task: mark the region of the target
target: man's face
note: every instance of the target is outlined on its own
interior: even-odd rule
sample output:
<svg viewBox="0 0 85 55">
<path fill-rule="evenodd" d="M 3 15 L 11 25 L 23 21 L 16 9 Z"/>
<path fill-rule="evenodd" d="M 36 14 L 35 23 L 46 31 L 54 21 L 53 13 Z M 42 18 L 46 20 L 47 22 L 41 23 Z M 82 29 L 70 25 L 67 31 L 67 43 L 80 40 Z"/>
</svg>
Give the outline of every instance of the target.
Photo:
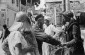
<svg viewBox="0 0 85 55">
<path fill-rule="evenodd" d="M 40 18 L 39 18 L 37 22 L 38 22 L 39 29 L 40 27 L 42 30 L 44 22 L 44 18 L 42 17 Z"/>
<path fill-rule="evenodd" d="M 44 24 L 44 17 L 42 17 L 37 21 L 40 23 Z"/>
</svg>

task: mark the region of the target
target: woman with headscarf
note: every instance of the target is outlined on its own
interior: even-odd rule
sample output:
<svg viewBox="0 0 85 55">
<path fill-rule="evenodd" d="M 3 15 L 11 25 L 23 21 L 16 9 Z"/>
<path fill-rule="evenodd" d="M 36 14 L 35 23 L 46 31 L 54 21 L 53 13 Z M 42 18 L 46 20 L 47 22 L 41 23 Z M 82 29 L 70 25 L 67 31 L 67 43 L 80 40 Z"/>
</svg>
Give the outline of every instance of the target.
<svg viewBox="0 0 85 55">
<path fill-rule="evenodd" d="M 14 23 L 9 29 L 10 33 L 8 37 L 6 39 L 3 44 L 6 43 L 8 43 L 10 53 L 12 54 L 10 55 L 39 55 L 37 43 L 34 35 L 33 36 L 33 32 L 31 30 L 31 22 L 26 13 L 22 12 L 19 12 L 16 14 L 16 18 Z"/>
<path fill-rule="evenodd" d="M 71 12 L 67 12 L 63 14 L 64 19 L 63 17 L 63 23 L 65 27 L 66 37 L 66 42 L 64 43 L 62 43 L 62 45 L 67 47 L 68 48 L 64 49 L 65 55 L 83 55 L 84 54 L 83 43 L 82 38 L 81 40 L 81 35 L 79 23 L 77 22 L 78 21 L 73 18 L 74 14 Z"/>
</svg>

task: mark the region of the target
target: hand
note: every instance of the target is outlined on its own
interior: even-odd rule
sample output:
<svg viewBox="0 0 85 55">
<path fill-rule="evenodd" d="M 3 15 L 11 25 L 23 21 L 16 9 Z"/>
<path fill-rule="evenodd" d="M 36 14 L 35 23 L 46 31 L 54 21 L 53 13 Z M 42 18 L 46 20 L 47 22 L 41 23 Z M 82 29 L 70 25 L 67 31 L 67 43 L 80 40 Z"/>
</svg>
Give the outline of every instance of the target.
<svg viewBox="0 0 85 55">
<path fill-rule="evenodd" d="M 61 43 L 62 46 L 67 46 L 67 43 Z"/>
<path fill-rule="evenodd" d="M 36 36 L 44 37 L 47 37 L 47 34 L 43 32 L 38 32 L 37 31 Z"/>
</svg>

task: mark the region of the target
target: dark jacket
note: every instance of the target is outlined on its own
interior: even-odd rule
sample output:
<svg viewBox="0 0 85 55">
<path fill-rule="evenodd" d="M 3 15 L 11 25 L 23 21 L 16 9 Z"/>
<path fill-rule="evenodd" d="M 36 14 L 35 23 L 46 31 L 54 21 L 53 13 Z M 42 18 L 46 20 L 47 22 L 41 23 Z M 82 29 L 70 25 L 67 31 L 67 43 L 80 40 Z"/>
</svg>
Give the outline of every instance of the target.
<svg viewBox="0 0 85 55">
<path fill-rule="evenodd" d="M 79 55 L 77 54 L 83 55 L 84 50 L 83 47 L 83 39 L 82 41 L 81 36 L 80 27 L 76 20 L 72 20 L 69 25 L 66 29 L 67 34 L 66 41 L 67 42 L 68 42 L 67 46 L 68 48 L 72 48 L 72 53 L 73 51 L 72 55 Z"/>
</svg>

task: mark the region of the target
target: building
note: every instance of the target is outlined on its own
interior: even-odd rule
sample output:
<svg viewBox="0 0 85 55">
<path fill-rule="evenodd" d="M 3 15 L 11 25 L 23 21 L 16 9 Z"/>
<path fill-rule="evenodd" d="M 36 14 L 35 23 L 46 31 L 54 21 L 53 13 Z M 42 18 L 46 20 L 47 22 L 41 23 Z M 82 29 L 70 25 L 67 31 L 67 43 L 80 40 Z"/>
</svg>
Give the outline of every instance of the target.
<svg viewBox="0 0 85 55">
<path fill-rule="evenodd" d="M 59 14 L 59 13 L 71 10 L 77 11 L 78 10 L 83 10 L 81 11 L 85 10 L 85 9 L 84 5 L 79 2 L 82 0 L 46 0 L 46 12 L 47 16 L 50 16 L 51 18 L 51 22 L 55 24 L 56 25 L 61 25 L 62 23 L 61 22 L 62 20 L 60 15 Z"/>
<path fill-rule="evenodd" d="M 46 16 L 47 16 L 51 17 L 49 19 L 51 20 L 51 24 L 52 23 L 55 25 L 59 26 L 61 24 L 60 20 L 61 22 L 61 19 L 59 13 L 63 12 L 62 11 L 62 0 L 46 0 Z"/>
<path fill-rule="evenodd" d="M 7 24 L 8 28 L 9 27 L 13 24 L 15 18 L 16 12 L 18 12 L 20 9 L 20 0 L 0 0 L 0 26 L 2 26 L 3 24 Z M 0 28 L 1 28 L 2 27 L 0 27 Z"/>
</svg>

